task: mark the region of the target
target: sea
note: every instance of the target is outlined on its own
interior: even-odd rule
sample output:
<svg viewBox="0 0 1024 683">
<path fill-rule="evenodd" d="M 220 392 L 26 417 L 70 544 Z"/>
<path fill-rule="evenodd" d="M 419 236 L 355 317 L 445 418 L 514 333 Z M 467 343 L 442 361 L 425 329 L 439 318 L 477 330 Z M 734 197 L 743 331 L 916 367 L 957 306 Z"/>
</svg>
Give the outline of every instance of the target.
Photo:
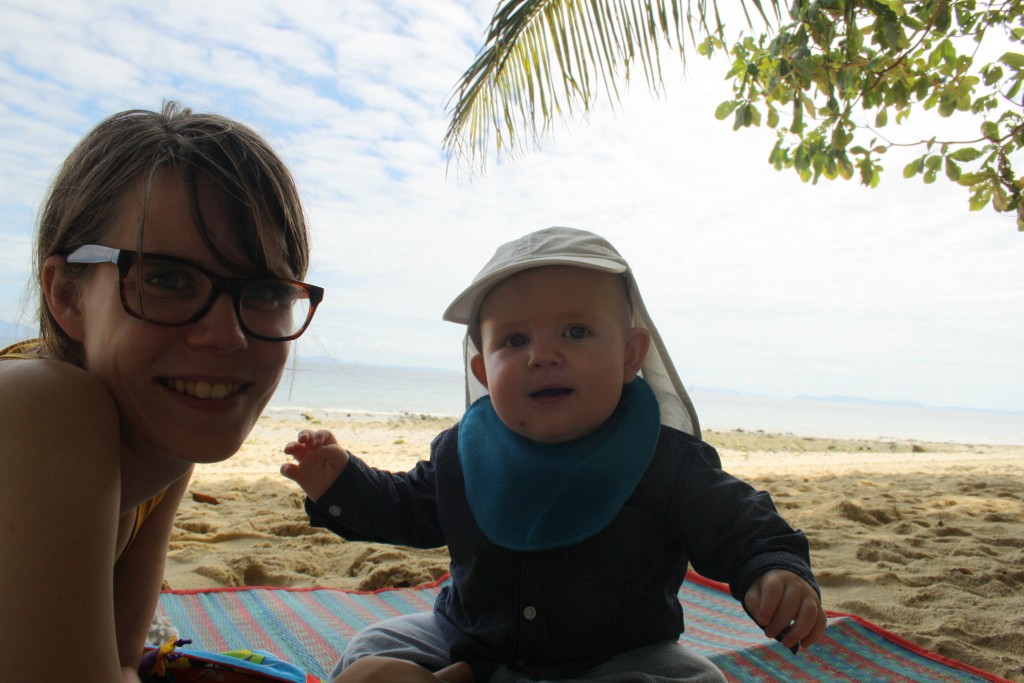
<svg viewBox="0 0 1024 683">
<path fill-rule="evenodd" d="M 845 398 L 773 397 L 688 387 L 702 427 L 717 431 L 745 430 L 831 438 L 860 438 L 1004 445 L 1024 445 L 1024 412 L 997 411 L 936 407 Z M 457 418 L 466 407 L 463 374 L 449 370 L 352 364 L 321 357 L 306 357 L 287 370 L 267 409 L 269 415 L 313 412 L 329 415 L 366 414 L 388 416 L 407 414 L 425 414 Z"/>
</svg>

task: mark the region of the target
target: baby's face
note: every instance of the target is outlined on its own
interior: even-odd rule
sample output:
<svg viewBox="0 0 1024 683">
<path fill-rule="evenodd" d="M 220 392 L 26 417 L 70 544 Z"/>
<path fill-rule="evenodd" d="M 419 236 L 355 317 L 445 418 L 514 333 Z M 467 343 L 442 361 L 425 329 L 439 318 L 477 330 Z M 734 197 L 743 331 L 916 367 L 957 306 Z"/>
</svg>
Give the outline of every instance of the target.
<svg viewBox="0 0 1024 683">
<path fill-rule="evenodd" d="M 549 266 L 524 271 L 501 282 L 488 293 L 479 311 L 482 351 L 472 362 L 474 374 L 488 389 L 497 414 L 510 429 L 524 437 L 544 443 L 561 443 L 589 435 L 610 417 L 620 400 L 623 384 L 635 378 L 650 340 L 645 331 L 630 327 L 630 314 L 621 276 L 573 266 Z"/>
</svg>

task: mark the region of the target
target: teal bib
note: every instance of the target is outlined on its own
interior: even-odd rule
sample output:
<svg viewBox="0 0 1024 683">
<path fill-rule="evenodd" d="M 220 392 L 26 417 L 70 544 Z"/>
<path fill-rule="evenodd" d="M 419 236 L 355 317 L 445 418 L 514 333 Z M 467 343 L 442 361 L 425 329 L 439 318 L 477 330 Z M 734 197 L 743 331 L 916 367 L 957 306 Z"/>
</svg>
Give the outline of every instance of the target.
<svg viewBox="0 0 1024 683">
<path fill-rule="evenodd" d="M 515 551 L 535 551 L 567 546 L 591 538 L 609 525 L 633 492 L 652 459 L 660 434 L 660 416 L 657 398 L 644 380 L 637 378 L 624 386 L 621 401 L 610 418 L 593 434 L 567 443 L 545 444 L 526 439 L 507 428 L 498 417 L 488 396 L 478 399 L 467 410 L 459 427 L 458 448 L 469 505 L 480 530 L 495 544 Z"/>
</svg>

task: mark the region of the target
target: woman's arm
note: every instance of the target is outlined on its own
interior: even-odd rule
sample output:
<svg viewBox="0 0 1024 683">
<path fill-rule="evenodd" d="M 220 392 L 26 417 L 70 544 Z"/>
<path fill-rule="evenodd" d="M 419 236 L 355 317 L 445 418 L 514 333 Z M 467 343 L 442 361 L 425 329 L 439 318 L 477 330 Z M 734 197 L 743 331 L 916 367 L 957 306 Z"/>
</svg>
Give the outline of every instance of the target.
<svg viewBox="0 0 1024 683">
<path fill-rule="evenodd" d="M 129 549 L 118 562 L 114 570 L 114 605 L 116 634 L 120 663 L 123 668 L 137 669 L 148 632 L 158 603 L 170 538 L 177 509 L 188 485 L 192 469 L 171 485 L 166 494 L 143 524 Z"/>
<path fill-rule="evenodd" d="M 108 392 L 93 376 L 71 365 L 47 360 L 10 360 L 0 363 L 0 561 L 0 655 L 5 679 L 28 681 L 55 681 L 72 679 L 86 683 L 108 683 L 121 679 L 114 628 L 112 577 L 120 494 L 119 428 L 116 409 Z M 59 648 L 82 654 L 80 658 L 60 655 Z"/>
</svg>

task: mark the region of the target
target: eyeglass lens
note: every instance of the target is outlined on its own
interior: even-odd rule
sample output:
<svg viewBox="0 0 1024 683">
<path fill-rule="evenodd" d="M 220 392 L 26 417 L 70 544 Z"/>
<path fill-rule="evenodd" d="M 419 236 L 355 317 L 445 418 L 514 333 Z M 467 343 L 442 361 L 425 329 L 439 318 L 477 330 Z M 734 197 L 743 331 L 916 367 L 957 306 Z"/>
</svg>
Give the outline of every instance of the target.
<svg viewBox="0 0 1024 683">
<path fill-rule="evenodd" d="M 125 304 L 131 312 L 153 323 L 174 325 L 188 322 L 211 305 L 215 286 L 205 273 L 184 263 L 148 255 L 139 263 L 133 263 L 123 279 L 123 292 Z M 289 338 L 303 329 L 310 314 L 311 304 L 307 290 L 296 284 L 281 280 L 267 279 L 248 281 L 241 285 L 236 293 L 237 309 L 243 326 L 256 335 L 269 338 Z"/>
</svg>

